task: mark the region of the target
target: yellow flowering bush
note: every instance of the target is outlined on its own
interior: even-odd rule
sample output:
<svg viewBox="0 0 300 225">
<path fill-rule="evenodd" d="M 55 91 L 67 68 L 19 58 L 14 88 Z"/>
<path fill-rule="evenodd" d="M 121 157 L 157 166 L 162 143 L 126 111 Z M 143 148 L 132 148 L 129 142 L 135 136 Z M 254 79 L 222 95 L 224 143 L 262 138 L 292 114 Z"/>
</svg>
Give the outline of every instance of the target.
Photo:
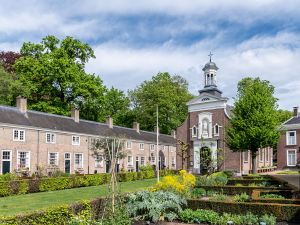
<svg viewBox="0 0 300 225">
<path fill-rule="evenodd" d="M 195 186 L 196 182 L 196 177 L 185 170 L 181 170 L 178 175 L 171 175 L 163 177 L 161 181 L 156 184 L 152 189 L 152 191 L 164 190 L 165 191 L 170 191 L 183 195 L 187 196 L 191 194 L 191 189 Z"/>
</svg>

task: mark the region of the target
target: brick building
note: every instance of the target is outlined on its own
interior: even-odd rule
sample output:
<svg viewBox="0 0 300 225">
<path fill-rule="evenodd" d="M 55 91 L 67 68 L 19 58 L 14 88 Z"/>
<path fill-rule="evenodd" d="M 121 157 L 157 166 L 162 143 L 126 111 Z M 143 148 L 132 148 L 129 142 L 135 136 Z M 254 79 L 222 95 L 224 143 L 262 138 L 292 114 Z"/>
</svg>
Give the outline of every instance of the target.
<svg viewBox="0 0 300 225">
<path fill-rule="evenodd" d="M 251 156 L 249 151 L 241 153 L 230 150 L 225 142 L 225 132 L 226 126 L 230 123 L 231 111 L 231 106 L 227 104 L 228 98 L 222 96 L 222 92 L 218 89 L 216 80 L 218 67 L 217 68 L 216 64 L 210 60 L 203 68 L 204 88 L 199 91 L 199 95 L 187 103 L 188 107 L 188 117 L 181 126 L 177 128 L 177 139 L 181 140 L 190 145 L 189 146 L 188 157 L 183 167 L 186 168 L 195 173 L 201 173 L 201 165 L 200 161 L 201 151 L 207 147 L 211 149 L 211 155 L 212 159 L 216 168 L 219 163 L 219 168 L 225 170 L 233 170 L 240 174 L 247 173 L 251 170 Z M 268 167 L 272 167 L 273 155 L 273 150 L 269 148 L 259 150 L 257 161 L 257 168 Z M 182 167 L 182 160 L 181 156 L 177 156 L 177 165 L 178 169 Z M 177 146 L 177 151 L 180 152 L 180 146 Z M 218 150 L 222 148 L 222 152 Z"/>
<path fill-rule="evenodd" d="M 0 174 L 11 172 L 17 170 L 27 169 L 32 173 L 36 172 L 38 167 L 43 169 L 44 173 L 48 173 L 58 169 L 68 173 L 73 173 L 76 171 L 87 174 L 108 172 L 109 165 L 102 156 L 94 158 L 90 149 L 92 140 L 99 137 L 116 136 L 123 136 L 126 140 L 125 148 L 126 156 L 124 159 L 120 160 L 117 167 L 126 171 L 139 171 L 139 166 L 148 164 L 156 165 L 156 133 L 143 131 L 139 129 L 139 124 L 135 122 L 132 129 L 118 126 L 114 126 L 112 118 L 108 118 L 107 123 L 101 123 L 79 119 L 79 110 L 73 109 L 71 117 L 57 115 L 27 110 L 27 99 L 18 96 L 17 101 L 17 107 L 0 106 Z M 166 167 L 172 169 L 176 169 L 176 141 L 175 136 L 159 134 L 159 159 L 160 167 Z"/>
<path fill-rule="evenodd" d="M 292 117 L 281 125 L 280 129 L 281 133 L 277 149 L 277 168 L 280 169 L 295 169 L 298 163 L 299 165 L 300 163 L 300 117 L 298 111 L 298 107 L 294 107 L 294 112 Z"/>
</svg>

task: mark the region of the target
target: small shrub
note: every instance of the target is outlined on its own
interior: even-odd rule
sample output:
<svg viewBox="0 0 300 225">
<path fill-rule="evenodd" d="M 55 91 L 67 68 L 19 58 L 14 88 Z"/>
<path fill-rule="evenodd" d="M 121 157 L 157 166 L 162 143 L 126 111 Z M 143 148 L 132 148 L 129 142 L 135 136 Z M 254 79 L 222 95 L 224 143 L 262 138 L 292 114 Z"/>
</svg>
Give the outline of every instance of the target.
<svg viewBox="0 0 300 225">
<path fill-rule="evenodd" d="M 278 194 L 274 194 L 270 193 L 271 194 L 264 194 L 260 196 L 260 198 L 264 198 L 277 199 L 285 199 L 285 197 L 283 196 Z"/>
<path fill-rule="evenodd" d="M 216 193 L 218 194 L 214 194 L 212 197 L 212 200 L 221 201 L 225 201 L 227 197 L 227 196 L 221 193 Z"/>
<path fill-rule="evenodd" d="M 235 184 L 236 187 L 242 187 L 243 185 L 239 183 Z"/>
<path fill-rule="evenodd" d="M 236 171 L 230 170 L 224 170 L 223 173 L 228 177 L 226 178 L 230 178 L 234 176 L 235 172 Z"/>
<path fill-rule="evenodd" d="M 268 225 L 275 225 L 276 223 L 276 217 L 272 215 L 270 215 L 264 214 L 264 215 L 260 217 L 260 222 L 264 222 Z"/>
<path fill-rule="evenodd" d="M 148 221 L 156 222 L 160 220 L 166 220 L 171 221 L 177 218 L 179 213 L 182 211 L 182 207 L 186 205 L 186 200 L 178 195 L 171 192 L 165 192 L 161 191 L 155 192 L 144 191 L 140 191 L 129 195 L 126 202 L 126 206 L 130 217 L 134 217 L 136 219 L 140 219 Z"/>
<path fill-rule="evenodd" d="M 197 179 L 197 186 L 223 186 L 227 184 L 228 180 L 228 179 L 227 175 L 223 172 L 217 172 L 207 176 L 198 176 Z"/>
<path fill-rule="evenodd" d="M 179 176 L 171 175 L 163 177 L 161 181 L 156 184 L 152 189 L 154 191 L 162 190 L 166 191 L 170 191 L 181 195 L 188 196 L 191 194 L 191 189 L 195 186 L 196 180 L 195 176 L 186 172 L 185 170 L 181 170 Z"/>
<path fill-rule="evenodd" d="M 194 188 L 192 191 L 192 197 L 196 198 L 200 198 L 206 195 L 206 190 L 202 188 Z"/>
<path fill-rule="evenodd" d="M 246 215 L 241 216 L 242 222 L 243 225 L 254 225 L 258 224 L 259 220 L 257 216 L 251 213 L 247 213 Z"/>
<path fill-rule="evenodd" d="M 239 195 L 235 195 L 234 197 L 234 201 L 239 202 L 246 202 L 250 201 L 250 196 L 248 194 L 244 193 L 243 193 Z"/>
</svg>

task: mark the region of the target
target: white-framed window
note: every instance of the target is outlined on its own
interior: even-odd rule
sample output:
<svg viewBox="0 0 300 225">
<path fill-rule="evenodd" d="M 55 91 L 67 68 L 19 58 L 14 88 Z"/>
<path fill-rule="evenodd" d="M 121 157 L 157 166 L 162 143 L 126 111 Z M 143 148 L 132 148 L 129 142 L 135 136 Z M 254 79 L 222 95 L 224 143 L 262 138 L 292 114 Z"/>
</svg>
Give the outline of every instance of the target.
<svg viewBox="0 0 300 225">
<path fill-rule="evenodd" d="M 72 136 L 72 145 L 80 145 L 80 136 Z"/>
<path fill-rule="evenodd" d="M 104 160 L 102 155 L 96 155 L 95 160 L 95 167 L 98 168 L 103 168 L 104 166 Z"/>
<path fill-rule="evenodd" d="M 248 163 L 249 161 L 249 151 L 244 151 L 243 154 L 244 163 Z"/>
<path fill-rule="evenodd" d="M 217 123 L 214 127 L 214 136 L 219 136 L 219 131 L 220 127 Z"/>
<path fill-rule="evenodd" d="M 295 149 L 291 149 L 293 150 L 287 150 L 287 166 L 296 166 L 297 160 L 296 158 L 297 154 Z"/>
<path fill-rule="evenodd" d="M 17 154 L 17 168 L 19 169 L 23 168 L 27 168 L 30 169 L 30 152 L 26 151 L 18 151 Z"/>
<path fill-rule="evenodd" d="M 192 128 L 192 137 L 197 137 L 197 128 L 198 127 L 194 126 Z"/>
<path fill-rule="evenodd" d="M 154 153 L 151 153 L 150 160 L 151 160 L 151 164 L 155 164 L 156 160 Z"/>
<path fill-rule="evenodd" d="M 141 156 L 141 166 L 144 166 L 145 164 L 145 157 Z"/>
<path fill-rule="evenodd" d="M 127 162 L 128 166 L 133 166 L 133 156 L 128 156 L 127 158 L 128 162 L 127 160 L 128 164 Z"/>
<path fill-rule="evenodd" d="M 2 160 L 5 161 L 11 161 L 11 150 L 2 150 Z"/>
<path fill-rule="evenodd" d="M 58 166 L 58 161 L 59 163 L 58 158 L 58 153 L 56 152 L 49 152 L 48 155 L 48 165 L 51 166 Z"/>
<path fill-rule="evenodd" d="M 70 160 L 71 158 L 71 154 L 69 153 L 65 153 L 64 156 L 65 161 L 66 160 Z"/>
<path fill-rule="evenodd" d="M 172 167 L 176 167 L 176 157 L 172 156 Z"/>
<path fill-rule="evenodd" d="M 132 141 L 127 141 L 126 144 L 127 149 L 132 149 Z"/>
<path fill-rule="evenodd" d="M 144 150 L 144 143 L 140 143 L 139 148 L 140 150 Z"/>
<path fill-rule="evenodd" d="M 296 137 L 296 131 L 287 131 L 286 133 L 286 137 L 287 145 L 295 145 L 297 144 Z"/>
<path fill-rule="evenodd" d="M 55 143 L 56 141 L 56 134 L 52 133 L 46 133 L 46 143 Z"/>
<path fill-rule="evenodd" d="M 150 144 L 150 150 L 153 151 L 155 150 L 155 145 L 154 144 Z"/>
<path fill-rule="evenodd" d="M 81 153 L 74 153 L 74 165 L 75 169 L 79 169 L 83 168 L 83 154 Z"/>
<path fill-rule="evenodd" d="M 16 141 L 25 141 L 25 130 L 23 130 L 13 129 L 13 140 Z"/>
</svg>

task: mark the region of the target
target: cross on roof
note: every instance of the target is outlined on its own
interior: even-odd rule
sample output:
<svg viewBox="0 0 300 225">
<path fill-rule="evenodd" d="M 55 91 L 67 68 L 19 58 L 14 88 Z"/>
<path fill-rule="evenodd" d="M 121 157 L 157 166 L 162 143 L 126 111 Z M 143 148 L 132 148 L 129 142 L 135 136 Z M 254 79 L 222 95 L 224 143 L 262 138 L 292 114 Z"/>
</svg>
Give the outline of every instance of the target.
<svg viewBox="0 0 300 225">
<path fill-rule="evenodd" d="M 210 54 L 208 56 L 210 57 L 210 61 L 211 63 L 211 58 L 213 54 L 210 52 Z"/>
</svg>

